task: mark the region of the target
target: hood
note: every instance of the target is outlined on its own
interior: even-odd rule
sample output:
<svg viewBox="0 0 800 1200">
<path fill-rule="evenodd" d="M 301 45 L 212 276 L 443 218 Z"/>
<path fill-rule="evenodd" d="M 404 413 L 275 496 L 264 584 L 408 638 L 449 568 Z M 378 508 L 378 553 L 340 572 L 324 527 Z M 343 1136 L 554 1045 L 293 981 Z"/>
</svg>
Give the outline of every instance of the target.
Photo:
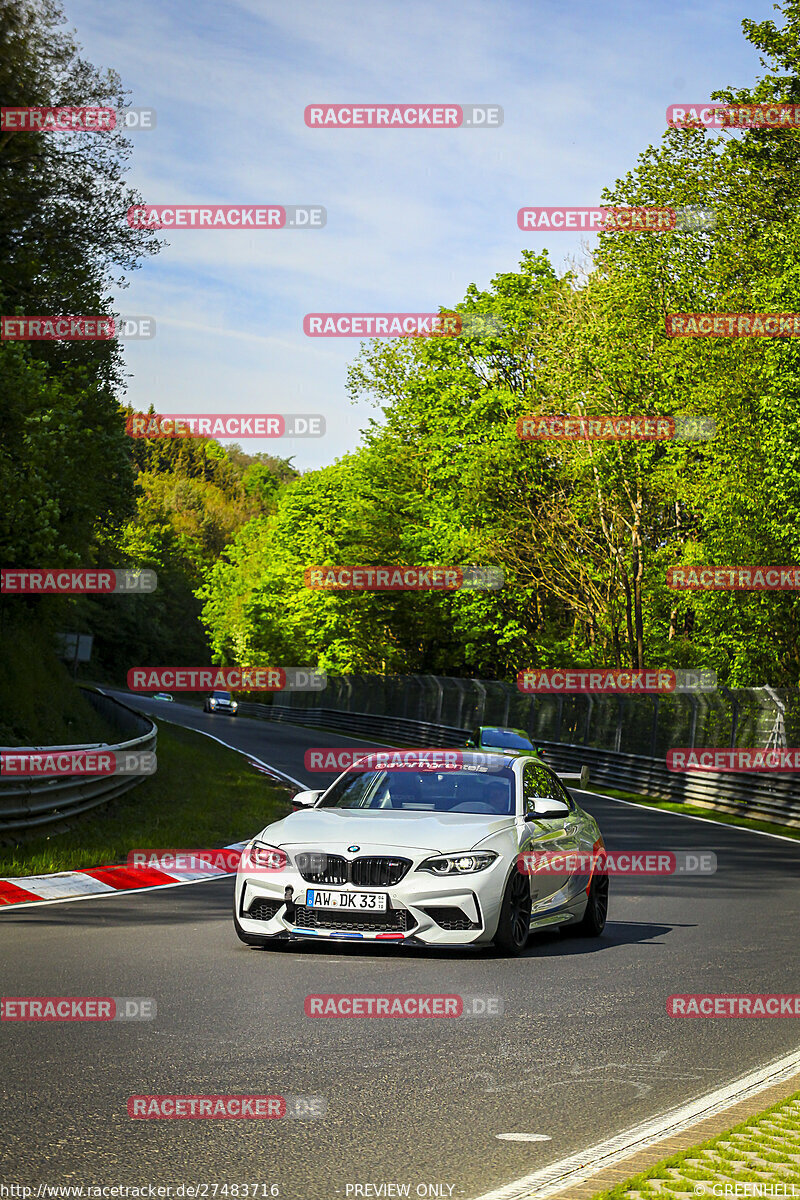
<svg viewBox="0 0 800 1200">
<path fill-rule="evenodd" d="M 377 812 L 329 808 L 301 810 L 265 828 L 259 837 L 270 844 L 288 849 L 309 845 L 330 851 L 345 852 L 350 844 L 358 844 L 362 850 L 384 846 L 396 851 L 419 849 L 437 853 L 455 852 L 470 849 L 489 836 L 514 825 L 515 817 L 478 814 L 419 813 L 385 810 Z"/>
</svg>

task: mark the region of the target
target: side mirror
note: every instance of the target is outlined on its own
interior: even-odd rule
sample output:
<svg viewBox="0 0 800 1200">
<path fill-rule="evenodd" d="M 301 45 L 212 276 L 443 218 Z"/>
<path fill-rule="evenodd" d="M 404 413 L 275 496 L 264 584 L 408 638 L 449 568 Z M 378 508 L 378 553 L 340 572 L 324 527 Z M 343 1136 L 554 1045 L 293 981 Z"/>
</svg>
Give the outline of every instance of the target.
<svg viewBox="0 0 800 1200">
<path fill-rule="evenodd" d="M 475 747 L 476 744 L 473 738 L 467 738 L 464 744 L 466 748 Z"/>
<path fill-rule="evenodd" d="M 312 808 L 323 794 L 323 790 L 306 790 L 298 793 L 293 797 L 291 801 L 293 808 L 299 809 Z"/>
<path fill-rule="evenodd" d="M 554 819 L 569 815 L 570 811 L 569 806 L 564 802 L 559 800 L 548 798 L 542 798 L 535 801 L 533 810 L 528 810 L 525 814 L 525 821 L 534 821 L 544 819 Z"/>
</svg>

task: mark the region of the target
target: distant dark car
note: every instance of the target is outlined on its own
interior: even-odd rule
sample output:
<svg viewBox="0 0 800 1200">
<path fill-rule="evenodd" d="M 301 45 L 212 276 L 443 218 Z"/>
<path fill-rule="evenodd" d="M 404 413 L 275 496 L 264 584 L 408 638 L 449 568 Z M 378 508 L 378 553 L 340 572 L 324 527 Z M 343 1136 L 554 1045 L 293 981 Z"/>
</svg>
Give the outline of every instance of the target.
<svg viewBox="0 0 800 1200">
<path fill-rule="evenodd" d="M 204 700 L 203 711 L 209 713 L 223 713 L 229 715 L 235 715 L 238 708 L 237 702 L 233 700 L 230 691 L 215 690 Z"/>
</svg>

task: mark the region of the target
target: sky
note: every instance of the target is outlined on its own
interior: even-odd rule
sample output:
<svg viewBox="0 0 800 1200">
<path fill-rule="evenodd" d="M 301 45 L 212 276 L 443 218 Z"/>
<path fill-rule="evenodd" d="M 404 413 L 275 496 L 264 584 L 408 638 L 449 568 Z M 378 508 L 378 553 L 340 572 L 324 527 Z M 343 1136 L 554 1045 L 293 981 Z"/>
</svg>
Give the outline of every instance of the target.
<svg viewBox="0 0 800 1200">
<path fill-rule="evenodd" d="M 585 233 L 520 232 L 515 215 L 521 206 L 596 206 L 604 189 L 632 169 L 647 146 L 661 142 L 669 103 L 705 101 L 717 87 L 750 85 L 762 72 L 757 51 L 742 37 L 741 19 L 780 19 L 770 0 L 470 0 L 230 0 L 139 0 L 134 4 L 63 0 L 67 20 L 92 63 L 117 70 L 134 106 L 156 109 L 156 128 L 134 133 L 129 179 L 148 204 L 304 204 L 325 206 L 328 223 L 316 230 L 178 229 L 164 234 L 169 245 L 135 272 L 116 300 L 119 312 L 154 317 L 156 337 L 125 342 L 130 404 L 167 413 L 320 413 L 326 422 L 324 438 L 246 440 L 243 449 L 281 454 L 303 470 L 325 465 L 356 447 L 374 406 L 350 401 L 345 373 L 360 351 L 358 338 L 308 338 L 302 320 L 310 312 L 432 312 L 460 301 L 471 282 L 485 289 L 495 275 L 516 269 L 522 251 L 548 249 L 556 267 L 565 267 L 592 243 Z M 304 122 L 305 105 L 349 102 L 495 104 L 503 107 L 503 126 L 489 129 L 309 129 Z"/>
</svg>

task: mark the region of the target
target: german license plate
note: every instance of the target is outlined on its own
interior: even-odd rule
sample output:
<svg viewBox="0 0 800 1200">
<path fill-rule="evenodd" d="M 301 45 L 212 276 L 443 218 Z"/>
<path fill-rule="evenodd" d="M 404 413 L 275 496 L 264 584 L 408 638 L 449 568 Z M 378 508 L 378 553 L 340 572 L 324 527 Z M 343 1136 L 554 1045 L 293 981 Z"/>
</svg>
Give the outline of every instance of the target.
<svg viewBox="0 0 800 1200">
<path fill-rule="evenodd" d="M 387 907 L 387 899 L 386 894 L 362 892 L 345 892 L 308 889 L 306 895 L 306 905 L 310 907 L 344 909 L 352 911 L 385 911 Z"/>
</svg>

